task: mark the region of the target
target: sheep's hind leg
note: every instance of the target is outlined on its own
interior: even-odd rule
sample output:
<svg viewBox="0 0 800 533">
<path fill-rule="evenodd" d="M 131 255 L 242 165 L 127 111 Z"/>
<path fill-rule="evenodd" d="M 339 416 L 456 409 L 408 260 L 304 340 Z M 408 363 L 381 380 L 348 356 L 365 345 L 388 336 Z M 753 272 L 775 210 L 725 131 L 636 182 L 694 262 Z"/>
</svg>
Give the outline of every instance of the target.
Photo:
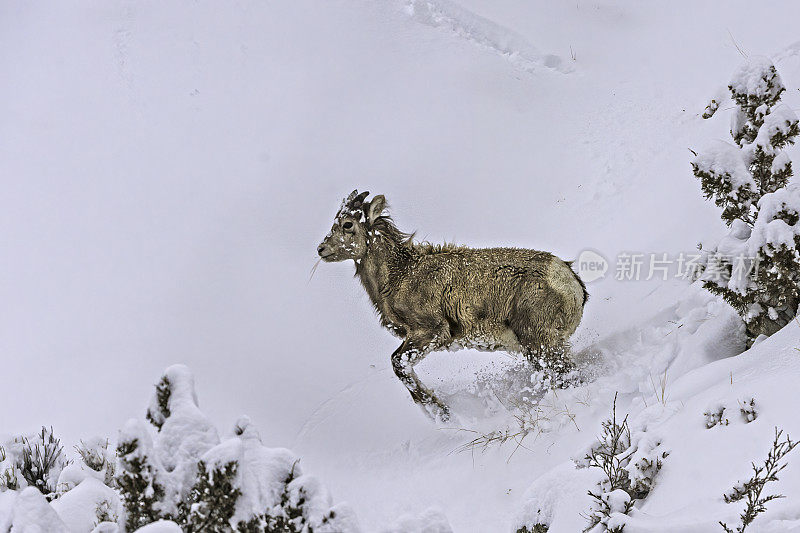
<svg viewBox="0 0 800 533">
<path fill-rule="evenodd" d="M 523 354 L 537 369 L 545 372 L 550 378 L 552 384 L 559 388 L 563 388 L 572 384 L 574 380 L 572 374 L 576 367 L 571 357 L 571 352 L 569 342 L 556 332 L 545 332 L 529 327 L 524 326 L 513 329 L 522 347 Z"/>
<path fill-rule="evenodd" d="M 449 408 L 435 396 L 433 392 L 422 383 L 414 370 L 414 365 L 423 359 L 431 350 L 430 342 L 424 343 L 406 339 L 400 347 L 392 354 L 391 358 L 394 371 L 397 376 L 406 387 L 415 403 L 421 406 L 428 416 L 435 420 L 447 421 L 450 417 Z"/>
</svg>

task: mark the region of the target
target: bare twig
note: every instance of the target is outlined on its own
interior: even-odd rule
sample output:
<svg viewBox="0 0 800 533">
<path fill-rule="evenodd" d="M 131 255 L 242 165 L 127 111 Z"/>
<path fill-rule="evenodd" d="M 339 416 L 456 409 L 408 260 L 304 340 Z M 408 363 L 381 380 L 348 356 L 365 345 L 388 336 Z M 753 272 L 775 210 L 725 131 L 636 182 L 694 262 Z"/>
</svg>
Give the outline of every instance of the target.
<svg viewBox="0 0 800 533">
<path fill-rule="evenodd" d="M 746 59 L 748 58 L 748 54 L 742 50 L 742 49 L 737 42 L 733 36 L 730 30 L 728 28 L 728 32 L 731 39 L 734 45 L 740 54 Z"/>
</svg>

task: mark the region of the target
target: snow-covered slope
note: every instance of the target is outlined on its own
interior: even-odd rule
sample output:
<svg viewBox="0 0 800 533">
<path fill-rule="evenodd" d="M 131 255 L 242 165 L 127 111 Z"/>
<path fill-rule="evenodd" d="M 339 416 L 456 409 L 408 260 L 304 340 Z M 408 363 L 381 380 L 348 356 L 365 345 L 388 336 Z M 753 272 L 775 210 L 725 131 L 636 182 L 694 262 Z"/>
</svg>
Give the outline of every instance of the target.
<svg viewBox="0 0 800 533">
<path fill-rule="evenodd" d="M 248 412 L 267 446 L 290 446 L 335 494 L 352 505 L 366 531 L 410 530 L 422 523 L 450 524 L 455 531 L 507 531 L 530 506 L 526 490 L 540 475 L 564 478 L 553 530 L 574 532 L 584 524 L 578 513 L 588 505 L 585 471 L 574 471 L 569 459 L 594 439 L 617 391 L 618 409 L 652 425 L 671 450 L 655 488 L 629 529 L 698 520 L 707 527 L 736 514 L 720 494 L 767 451 L 774 424 L 797 436 L 792 380 L 794 327 L 734 359 L 742 338 L 730 310 L 680 279 L 616 282 L 612 272 L 589 287 L 592 296 L 575 340 L 576 351 L 601 357 L 599 377 L 588 386 L 542 398 L 542 432 L 483 452 L 453 452 L 478 435 L 514 425 L 500 402 L 475 382 L 477 374 L 499 387 L 515 378 L 505 354 L 434 353 L 419 367 L 422 378 L 450 398 L 458 418 L 452 427 L 434 427 L 417 411 L 387 361 L 398 342 L 381 329 L 349 265 L 322 265 L 309 281 L 316 249 L 342 197 L 355 187 L 386 195 L 399 226 L 431 241 L 453 240 L 473 246 L 512 245 L 550 250 L 569 260 L 591 247 L 612 261 L 621 251 L 677 255 L 725 232 L 714 206 L 703 200 L 689 167 L 690 149 L 727 136 L 729 108 L 706 122 L 699 117 L 709 98 L 719 95 L 745 53 L 772 56 L 789 90 L 784 100 L 796 109 L 800 103 L 800 49 L 796 29 L 798 6 L 789 0 L 756 11 L 750 2 L 583 2 L 440 0 L 370 2 L 358 0 L 168 4 L 117 0 L 72 6 L 62 3 L 0 4 L 0 63 L 6 75 L 0 87 L 0 223 L 5 260 L 0 264 L 0 351 L 3 355 L 1 433 L 23 433 L 51 423 L 70 443 L 89 435 L 115 435 L 123 420 L 142 414 L 141 388 L 174 361 L 193 368 L 207 415 L 221 428 Z M 703 412 L 713 402 L 735 403 L 750 394 L 761 407 L 755 422 L 705 430 Z M 800 485 L 790 464 L 778 487 L 791 498 L 771 504 L 766 521 L 796 520 Z"/>
<path fill-rule="evenodd" d="M 703 532 L 717 530 L 719 520 L 734 524 L 745 503 L 726 504 L 722 497 L 739 481 L 748 479 L 752 474 L 749 462 L 764 463 L 778 427 L 793 438 L 800 434 L 799 420 L 793 411 L 799 397 L 794 384 L 798 375 L 797 351 L 800 340 L 800 324 L 793 324 L 739 356 L 704 364 L 673 379 L 668 377 L 664 388 L 660 376 L 654 376 L 650 390 L 642 381 L 642 390 L 618 395 L 617 416 L 620 421 L 627 413 L 632 432 L 644 434 L 668 453 L 658 474 L 652 491 L 626 524 L 625 531 Z M 547 515 L 552 531 L 579 531 L 586 523 L 580 512 L 586 513 L 590 504 L 586 491 L 594 488 L 596 475 L 585 470 L 577 470 L 572 459 L 581 459 L 585 448 L 571 449 L 571 458 L 534 483 L 526 495 L 527 501 L 518 519 L 527 524 L 540 512 Z M 789 456 L 789 466 L 766 492 L 786 494 L 789 498 L 770 503 L 768 514 L 757 522 L 758 531 L 794 531 L 800 524 L 796 494 L 800 484 L 800 469 Z M 717 342 L 725 336 L 704 326 L 691 325 L 691 320 L 679 324 L 689 328 L 684 345 L 699 340 Z M 611 398 L 606 394 L 606 414 L 596 411 L 599 401 L 590 408 L 596 420 L 610 417 Z M 591 441 L 601 432 L 596 422 L 584 437 Z M 576 408 L 578 420 L 587 406 L 579 404 Z M 712 424 L 713 415 L 720 416 L 722 423 Z M 703 353 L 690 347 L 686 355 Z M 708 315 L 705 325 L 717 319 L 714 315 Z M 559 442 L 564 443 L 569 438 L 562 436 Z"/>
</svg>

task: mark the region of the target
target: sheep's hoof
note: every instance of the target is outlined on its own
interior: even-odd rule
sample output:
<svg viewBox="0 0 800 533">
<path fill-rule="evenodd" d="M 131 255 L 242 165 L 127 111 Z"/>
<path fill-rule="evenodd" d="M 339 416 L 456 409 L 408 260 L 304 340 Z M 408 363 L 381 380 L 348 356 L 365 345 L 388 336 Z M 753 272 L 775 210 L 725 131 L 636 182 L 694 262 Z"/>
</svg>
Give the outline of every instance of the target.
<svg viewBox="0 0 800 533">
<path fill-rule="evenodd" d="M 447 422 L 451 419 L 449 407 L 442 403 L 437 401 L 435 402 L 425 403 L 420 405 L 427 416 L 435 422 Z"/>
</svg>

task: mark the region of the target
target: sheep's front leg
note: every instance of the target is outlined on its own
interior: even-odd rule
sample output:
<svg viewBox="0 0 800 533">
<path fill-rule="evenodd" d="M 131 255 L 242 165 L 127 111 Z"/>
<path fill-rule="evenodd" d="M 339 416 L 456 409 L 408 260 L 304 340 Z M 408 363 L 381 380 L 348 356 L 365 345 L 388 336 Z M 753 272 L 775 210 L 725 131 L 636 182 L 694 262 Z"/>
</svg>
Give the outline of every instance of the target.
<svg viewBox="0 0 800 533">
<path fill-rule="evenodd" d="M 414 370 L 414 365 L 423 359 L 432 350 L 431 341 L 424 342 L 407 338 L 403 343 L 391 356 L 394 372 L 408 390 L 413 400 L 422 407 L 425 412 L 434 420 L 448 421 L 450 417 L 449 408 L 436 397 L 431 390 L 424 386 Z"/>
</svg>

